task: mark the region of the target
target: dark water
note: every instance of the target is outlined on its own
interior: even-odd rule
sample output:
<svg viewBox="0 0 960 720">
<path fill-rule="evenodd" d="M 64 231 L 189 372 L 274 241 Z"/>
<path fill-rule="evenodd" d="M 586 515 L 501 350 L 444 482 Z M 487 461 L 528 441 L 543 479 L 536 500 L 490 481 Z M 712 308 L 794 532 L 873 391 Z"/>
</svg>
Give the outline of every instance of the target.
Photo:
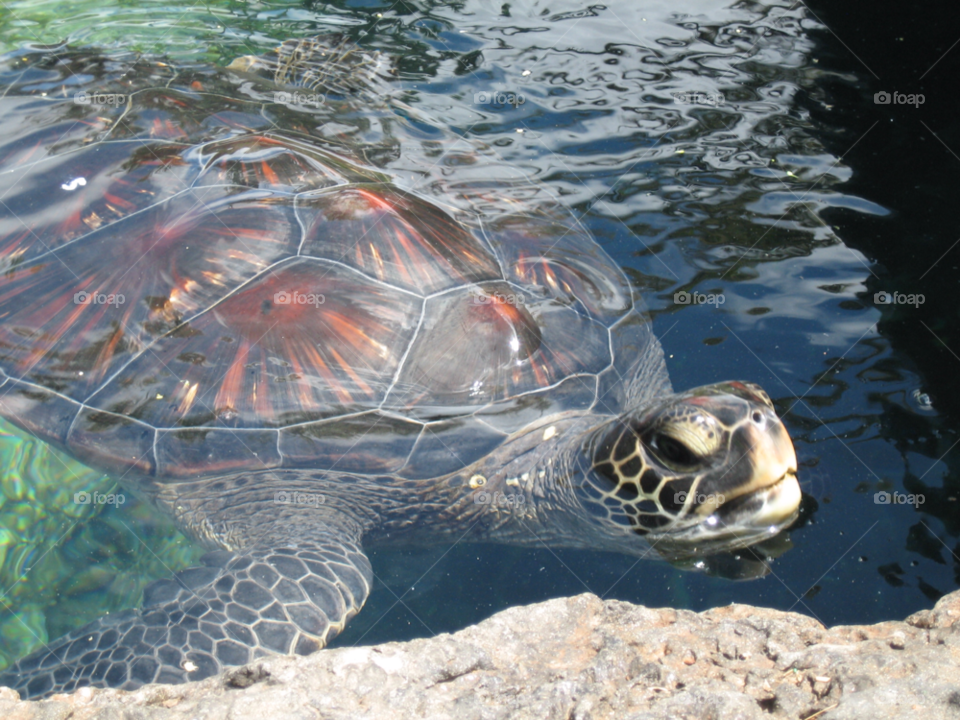
<svg viewBox="0 0 960 720">
<path fill-rule="evenodd" d="M 508 606 L 587 591 L 632 602 L 698 609 L 736 601 L 806 612 L 828 624 L 878 621 L 923 609 L 960 584 L 955 371 L 956 260 L 949 254 L 921 278 L 952 242 L 943 212 L 924 226 L 931 205 L 949 205 L 952 153 L 931 133 L 917 140 L 947 107 L 932 98 L 919 108 L 873 105 L 873 93 L 885 89 L 804 6 L 792 3 L 620 2 L 605 3 L 278 3 L 116 7 L 44 4 L 16 6 L 0 25 L 0 48 L 63 40 L 226 64 L 236 56 L 269 49 L 275 40 L 337 30 L 368 47 L 400 55 L 398 86 L 404 100 L 445 127 L 489 142 L 506 162 L 515 164 L 559 193 L 646 295 L 676 389 L 734 378 L 757 381 L 769 391 L 796 443 L 805 511 L 767 577 L 742 583 L 680 570 L 661 562 L 596 552 L 461 544 L 428 550 L 382 550 L 373 554 L 374 571 L 384 582 L 336 644 L 369 643 L 455 630 Z M 133 501 L 96 517 L 66 517 L 56 490 L 98 482 L 46 460 L 25 468 L 23 440 L 9 439 L 4 447 L 18 482 L 4 478 L 2 587 L 11 609 L 0 623 L 5 652 L 14 655 L 107 609 L 136 603 L 143 581 L 189 562 L 193 551 Z M 876 304 L 873 293 L 924 294 L 921 306 Z M 924 495 L 918 507 L 875 503 L 879 491 Z M 723 304 L 682 304 L 679 291 L 723 299 Z M 923 85 L 889 85 L 889 91 L 923 93 Z M 850 30 L 847 41 L 873 46 L 859 31 Z"/>
</svg>

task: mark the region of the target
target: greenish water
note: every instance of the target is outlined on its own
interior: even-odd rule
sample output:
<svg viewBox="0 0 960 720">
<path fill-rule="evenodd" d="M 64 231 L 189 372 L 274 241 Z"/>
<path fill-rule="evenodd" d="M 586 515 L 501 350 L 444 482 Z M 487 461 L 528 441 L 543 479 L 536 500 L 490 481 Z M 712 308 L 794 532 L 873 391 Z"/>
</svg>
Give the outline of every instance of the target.
<svg viewBox="0 0 960 720">
<path fill-rule="evenodd" d="M 588 591 L 641 603 L 697 609 L 735 601 L 803 611 L 827 622 L 864 622 L 904 616 L 960 585 L 955 553 L 959 523 L 954 425 L 919 393 L 924 383 L 908 355 L 893 349 L 876 325 L 883 315 L 908 311 L 874 304 L 873 263 L 820 221 L 819 212 L 839 208 L 878 219 L 887 212 L 869 199 L 844 194 L 844 183 L 857 173 L 825 149 L 818 136 L 834 129 L 813 121 L 804 104 L 831 107 L 808 32 L 818 25 L 790 2 L 726 7 L 715 3 L 637 3 L 622 0 L 606 4 L 371 2 L 307 3 L 6 3 L 0 13 L 0 51 L 57 43 L 166 55 L 177 62 L 227 64 L 237 56 L 264 52 L 283 39 L 338 30 L 363 45 L 400 56 L 398 78 L 406 100 L 456 132 L 479 136 L 559 193 L 627 272 L 650 306 L 676 389 L 732 378 L 760 381 L 771 394 L 796 443 L 805 495 L 803 517 L 791 534 L 792 548 L 775 561 L 770 577 L 739 583 L 614 554 L 462 544 L 430 550 L 381 549 L 371 556 L 381 584 L 337 644 L 369 643 L 454 630 L 510 605 Z M 200 551 L 128 493 L 119 507 L 70 503 L 75 492 L 122 492 L 112 481 L 5 427 L 0 442 L 3 488 L 0 509 L 0 664 L 107 611 L 136 605 L 145 583 L 195 562 Z M 931 501 L 917 509 L 877 505 L 872 498 L 880 490 L 924 493 Z M 523 92 L 521 106 L 476 104 L 475 92 Z M 677 291 L 724 295 L 723 306 L 676 303 Z M 715 98 L 706 102 L 676 103 L 677 92 Z"/>
<path fill-rule="evenodd" d="M 7 51 L 29 44 L 57 44 L 68 39 L 73 45 L 85 45 L 167 55 L 172 58 L 201 58 L 210 62 L 221 62 L 225 56 L 233 58 L 252 43 L 268 47 L 275 41 L 313 21 L 321 19 L 321 14 L 304 11 L 299 3 L 275 3 L 209 2 L 196 4 L 157 2 L 39 2 L 27 1 L 5 4 L 0 27 L 2 49 Z"/>
<path fill-rule="evenodd" d="M 43 644 L 108 612 L 136 605 L 146 583 L 196 562 L 200 552 L 173 527 L 146 504 L 139 502 L 107 477 L 88 468 L 0 420 L 0 467 L 3 471 L 0 499 L 0 587 L 4 612 L 0 612 L 0 664 L 4 665 Z M 103 505 L 75 501 L 94 494 L 113 495 L 116 503 Z"/>
</svg>

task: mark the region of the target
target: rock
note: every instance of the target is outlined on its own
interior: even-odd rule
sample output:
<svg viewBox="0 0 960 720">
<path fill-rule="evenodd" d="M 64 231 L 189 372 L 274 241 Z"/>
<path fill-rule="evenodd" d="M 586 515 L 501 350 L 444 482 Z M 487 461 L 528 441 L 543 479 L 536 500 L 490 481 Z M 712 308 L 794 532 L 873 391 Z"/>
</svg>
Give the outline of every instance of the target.
<svg viewBox="0 0 960 720">
<path fill-rule="evenodd" d="M 266 659 L 200 682 L 176 686 L 153 685 L 134 691 L 85 689 L 39 702 L 22 702 L 12 690 L 0 688 L 0 717 L 18 720 L 158 718 L 253 720 L 297 718 L 403 720 L 410 718 L 477 720 L 568 718 L 576 720 L 696 718 L 706 720 L 889 718 L 960 719 L 960 590 L 941 599 L 933 610 L 916 613 L 902 622 L 828 628 L 803 615 L 741 605 L 722 607 L 699 613 L 670 609 L 652 609 L 618 601 L 603 601 L 589 594 L 509 609 L 458 633 L 408 642 L 322 651 L 310 656 Z"/>
</svg>

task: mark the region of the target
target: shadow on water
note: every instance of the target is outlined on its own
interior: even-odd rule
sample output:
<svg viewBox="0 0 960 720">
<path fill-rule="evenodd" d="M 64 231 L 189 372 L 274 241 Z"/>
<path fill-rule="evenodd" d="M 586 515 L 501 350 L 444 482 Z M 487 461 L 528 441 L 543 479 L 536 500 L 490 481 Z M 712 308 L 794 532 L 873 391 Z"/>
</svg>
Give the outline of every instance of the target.
<svg viewBox="0 0 960 720">
<path fill-rule="evenodd" d="M 922 207 L 921 198 L 942 198 L 943 178 L 914 190 L 911 211 L 890 188 L 864 178 L 871 159 L 850 149 L 874 108 L 845 113 L 840 101 L 865 103 L 872 85 L 802 5 L 746 3 L 726 8 L 700 1 L 646 6 L 621 0 L 603 5 L 560 3 L 545 13 L 536 3 L 372 3 L 360 10 L 352 3 L 208 4 L 207 8 L 117 8 L 96 24 L 92 4 L 58 15 L 53 4 L 38 4 L 36 32 L 0 21 L 0 46 L 10 51 L 28 42 L 57 42 L 168 53 L 182 62 L 228 62 L 236 56 L 269 49 L 276 40 L 336 29 L 367 47 L 398 54 L 397 97 L 439 126 L 484 140 L 502 160 L 559 193 L 625 270 L 649 306 L 676 389 L 734 378 L 761 382 L 773 398 L 796 443 L 805 505 L 786 545 L 768 548 L 771 573 L 759 581 L 735 582 L 649 560 L 595 552 L 462 544 L 432 549 L 386 548 L 372 552 L 374 570 L 384 582 L 336 644 L 371 643 L 455 630 L 505 607 L 586 591 L 640 603 L 698 608 L 743 601 L 813 614 L 827 624 L 877 621 L 917 611 L 960 584 L 957 556 L 958 506 L 954 377 L 940 368 L 945 351 L 926 335 L 919 318 L 957 352 L 949 283 L 942 276 L 914 281 L 919 267 L 949 247 L 931 231 L 921 261 L 911 264 L 911 242 L 886 240 Z M 47 459 L 24 476 L 31 490 L 4 481 L 2 589 L 11 607 L 0 628 L 12 656 L 108 610 L 136 603 L 142 583 L 189 563 L 195 551 L 134 501 L 98 516 L 66 517 L 52 488 L 71 487 L 83 469 L 67 472 Z M 431 155 L 409 142 L 386 167 L 409 186 L 436 176 L 441 190 L 472 179 L 456 153 Z M 924 292 L 928 299 L 920 308 L 876 305 L 873 292 Z M 925 496 L 918 507 L 875 502 L 882 492 Z M 724 559 L 719 575 L 738 575 L 745 557 Z M 907 177 L 919 178 L 925 165 L 907 165 L 906 150 L 898 155 Z M 83 476 L 84 488 L 112 491 L 110 481 Z M 9 453 L 31 441 L 8 439 Z"/>
</svg>

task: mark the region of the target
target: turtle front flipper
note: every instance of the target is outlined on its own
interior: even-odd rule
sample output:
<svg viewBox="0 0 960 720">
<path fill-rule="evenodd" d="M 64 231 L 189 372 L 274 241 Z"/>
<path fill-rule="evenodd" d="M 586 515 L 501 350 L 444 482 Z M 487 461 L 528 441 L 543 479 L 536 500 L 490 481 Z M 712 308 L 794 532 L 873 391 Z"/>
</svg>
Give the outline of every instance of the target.
<svg viewBox="0 0 960 720">
<path fill-rule="evenodd" d="M 323 541 L 287 547 L 245 549 L 238 553 L 217 550 L 202 557 L 203 566 L 185 569 L 170 579 L 159 580 L 146 586 L 142 608 L 100 618 L 15 663 L 0 675 L 0 685 L 15 688 L 23 699 L 33 699 L 86 686 L 132 689 L 152 682 L 175 683 L 198 680 L 269 654 L 308 654 L 326 645 L 361 608 L 371 589 L 372 573 L 368 560 L 357 544 Z"/>
</svg>

